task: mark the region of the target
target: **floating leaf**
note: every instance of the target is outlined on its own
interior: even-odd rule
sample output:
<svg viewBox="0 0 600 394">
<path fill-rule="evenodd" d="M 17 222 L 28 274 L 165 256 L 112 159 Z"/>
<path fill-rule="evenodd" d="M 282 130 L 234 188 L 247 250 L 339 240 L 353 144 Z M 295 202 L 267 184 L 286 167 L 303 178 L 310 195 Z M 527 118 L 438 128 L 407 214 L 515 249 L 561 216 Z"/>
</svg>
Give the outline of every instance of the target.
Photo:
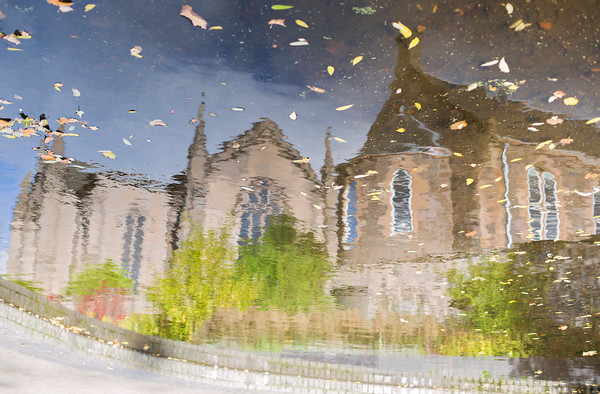
<svg viewBox="0 0 600 394">
<path fill-rule="evenodd" d="M 457 152 L 453 152 L 454 155 L 458 157 L 463 157 L 463 155 L 462 154 Z"/>
<path fill-rule="evenodd" d="M 213 26 L 208 29 L 209 30 L 221 30 L 224 28 L 221 26 Z"/>
<path fill-rule="evenodd" d="M 333 75 L 333 74 L 335 70 L 336 69 L 332 66 L 328 66 L 327 69 L 327 71 L 330 76 Z"/>
<path fill-rule="evenodd" d="M 202 28 L 203 29 L 207 29 L 207 21 L 202 18 L 201 16 L 194 12 L 193 11 L 192 7 L 188 5 L 182 5 L 182 7 L 179 15 L 184 17 L 190 20 L 193 25 L 194 26 L 198 26 Z"/>
<path fill-rule="evenodd" d="M 100 150 L 102 151 L 97 151 L 103 154 L 107 158 L 115 160 L 116 158 L 116 156 L 112 151 L 108 150 Z"/>
<path fill-rule="evenodd" d="M 122 138 L 123 143 L 130 146 L 133 144 L 128 140 L 124 138 Z"/>
<path fill-rule="evenodd" d="M 564 119 L 560 118 L 557 116 L 552 116 L 551 118 L 547 119 L 546 118 L 546 123 L 550 124 L 551 125 L 555 125 L 562 124 L 564 121 Z"/>
<path fill-rule="evenodd" d="M 363 60 L 363 56 L 358 56 L 356 57 L 352 60 L 352 64 L 353 66 L 357 64 L 361 61 Z"/>
<path fill-rule="evenodd" d="M 7 50 L 14 51 L 23 51 L 23 49 L 11 47 L 8 47 Z"/>
<path fill-rule="evenodd" d="M 488 188 L 494 186 L 491 184 L 486 184 L 481 186 L 480 185 L 479 189 L 483 189 Z"/>
<path fill-rule="evenodd" d="M 303 159 L 293 160 L 293 163 L 297 163 L 304 164 L 309 162 L 310 160 L 310 158 L 306 157 L 301 158 Z"/>
<path fill-rule="evenodd" d="M 542 142 L 537 145 L 535 149 L 538 150 L 545 146 L 546 145 L 550 144 L 554 141 L 550 140 L 545 140 L 547 141 Z"/>
<path fill-rule="evenodd" d="M 317 210 L 321 210 L 322 208 L 322 207 L 316 204 L 312 204 L 314 208 L 319 209 Z"/>
<path fill-rule="evenodd" d="M 130 49 L 130 54 L 135 57 L 140 58 L 144 57 L 140 55 L 141 51 L 142 51 L 142 47 L 137 45 Z"/>
<path fill-rule="evenodd" d="M 296 120 L 297 118 L 297 114 L 294 110 L 289 116 L 290 119 L 292 120 Z"/>
<path fill-rule="evenodd" d="M 272 8 L 274 10 L 285 10 L 293 8 L 293 6 L 287 5 L 272 5 L 271 9 Z"/>
<path fill-rule="evenodd" d="M 480 67 L 486 67 L 495 65 L 499 63 L 499 60 L 497 59 L 495 60 L 489 61 L 485 63 L 480 65 Z"/>
<path fill-rule="evenodd" d="M 471 91 L 477 88 L 478 87 L 478 83 L 476 82 L 469 84 L 468 87 L 467 86 L 466 91 Z"/>
<path fill-rule="evenodd" d="M 60 136 L 65 137 L 70 136 L 74 137 L 78 137 L 81 136 L 77 133 L 65 133 Z"/>
<path fill-rule="evenodd" d="M 498 65 L 500 70 L 501 71 L 505 73 L 509 73 L 510 71 L 509 67 L 504 57 L 501 58 Z"/>
<path fill-rule="evenodd" d="M 459 130 L 463 128 L 467 125 L 467 122 L 464 120 L 456 122 L 450 126 L 451 130 Z"/>
<path fill-rule="evenodd" d="M 585 124 L 592 124 L 600 121 L 600 117 L 596 117 L 594 118 L 593 118 L 587 121 Z"/>
<path fill-rule="evenodd" d="M 415 37 L 409 44 L 408 48 L 409 50 L 413 48 L 417 45 L 418 45 L 419 41 L 420 41 L 418 37 Z"/>
<path fill-rule="evenodd" d="M 422 105 L 420 103 L 416 102 L 415 101 L 415 106 L 419 111 L 422 107 Z"/>
<path fill-rule="evenodd" d="M 541 21 L 537 23 L 544 29 L 547 30 L 551 29 L 553 23 L 545 21 Z"/>
<path fill-rule="evenodd" d="M 326 90 L 315 86 L 307 85 L 306 86 L 306 87 L 313 91 L 318 93 L 322 93 L 326 92 Z"/>
<path fill-rule="evenodd" d="M 63 83 L 57 82 L 53 84 L 54 88 L 58 91 L 60 92 L 62 90 L 60 89 L 63 85 Z"/>
<path fill-rule="evenodd" d="M 334 137 L 335 140 L 342 143 L 347 143 L 347 141 L 343 139 L 338 137 Z"/>
<path fill-rule="evenodd" d="M 507 12 L 509 15 L 513 13 L 514 9 L 514 8 L 511 3 L 507 3 L 505 6 L 505 8 Z"/>
<path fill-rule="evenodd" d="M 396 131 L 400 133 L 403 133 L 407 130 L 404 128 L 398 128 Z"/>
<path fill-rule="evenodd" d="M 286 27 L 285 23 L 285 19 L 270 19 L 268 23 L 271 28 L 274 25 L 279 25 L 285 27 Z"/>
<path fill-rule="evenodd" d="M 84 7 L 84 11 L 87 12 L 91 10 L 97 6 L 94 4 L 88 4 Z"/>
<path fill-rule="evenodd" d="M 298 19 L 294 21 L 296 22 L 296 24 L 302 27 L 306 28 L 310 27 L 303 21 Z"/>
<path fill-rule="evenodd" d="M 160 119 L 155 119 L 151 121 L 149 121 L 149 125 L 152 126 L 162 126 L 166 127 L 167 125 Z"/>
<path fill-rule="evenodd" d="M 349 104 L 351 105 L 347 105 L 339 107 L 336 108 L 337 111 L 343 111 L 348 109 L 354 106 L 354 104 Z"/>
<path fill-rule="evenodd" d="M 302 46 L 309 45 L 309 42 L 304 38 L 299 38 L 297 41 L 293 42 L 292 42 L 288 45 L 295 46 Z"/>
<path fill-rule="evenodd" d="M 75 88 L 72 88 L 73 96 L 75 97 L 79 97 L 81 94 L 79 90 Z"/>
<path fill-rule="evenodd" d="M 232 111 L 241 112 L 245 110 L 245 108 L 241 107 L 232 107 L 231 109 Z"/>
<path fill-rule="evenodd" d="M 408 37 L 412 36 L 412 31 L 406 26 L 400 22 L 398 21 L 399 22 L 394 22 L 393 21 L 392 26 L 398 29 L 403 36 L 405 38 L 410 38 Z"/>
<path fill-rule="evenodd" d="M 467 178 L 466 180 L 466 184 L 469 185 L 473 183 L 475 181 L 471 178 Z"/>
<path fill-rule="evenodd" d="M 565 99 L 563 101 L 565 105 L 572 106 L 576 105 L 578 103 L 578 99 L 574 97 L 569 97 Z"/>
<path fill-rule="evenodd" d="M 131 113 L 135 113 L 138 112 L 134 109 L 130 109 L 132 110 L 128 110 L 128 113 L 133 114 Z"/>
</svg>

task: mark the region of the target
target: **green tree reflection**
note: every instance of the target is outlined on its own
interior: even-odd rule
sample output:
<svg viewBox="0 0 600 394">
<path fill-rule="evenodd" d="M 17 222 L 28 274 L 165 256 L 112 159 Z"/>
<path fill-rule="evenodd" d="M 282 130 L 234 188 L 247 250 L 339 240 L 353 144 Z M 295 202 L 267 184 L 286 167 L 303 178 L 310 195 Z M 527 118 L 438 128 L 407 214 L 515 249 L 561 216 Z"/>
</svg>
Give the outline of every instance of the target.
<svg viewBox="0 0 600 394">
<path fill-rule="evenodd" d="M 565 272 L 566 260 L 570 260 L 569 251 L 559 245 L 540 242 L 523 245 L 521 251 L 489 256 L 461 272 L 452 269 L 448 274 L 450 305 L 460 310 L 460 316 L 447 322 L 447 335 L 442 336 L 439 349 L 442 354 L 453 355 L 503 355 L 514 357 L 544 356 L 561 358 L 588 355 L 590 350 L 598 348 L 598 316 L 594 314 L 597 307 L 589 291 L 579 291 L 572 286 L 572 280 L 561 278 L 558 272 Z M 573 258 L 568 273 L 584 264 Z"/>
<path fill-rule="evenodd" d="M 296 220 L 286 215 L 271 217 L 271 224 L 266 227 L 263 239 L 238 248 L 238 259 L 229 243 L 230 231 L 226 229 L 220 232 L 195 230 L 174 254 L 165 273 L 148 291 L 148 298 L 158 312 L 153 316 L 138 316 L 135 328 L 144 332 L 181 340 L 191 340 L 195 332 L 219 309 L 232 309 L 244 311 L 251 306 L 262 308 L 280 308 L 287 312 L 293 313 L 304 307 L 309 307 L 326 303 L 327 298 L 324 292 L 324 284 L 330 267 L 324 245 L 316 240 L 312 232 L 298 232 L 295 228 Z"/>
<path fill-rule="evenodd" d="M 289 313 L 294 313 L 305 307 L 316 307 L 330 304 L 330 297 L 325 294 L 324 285 L 331 268 L 324 244 L 316 240 L 314 233 L 310 232 L 298 232 L 295 228 L 296 222 L 294 218 L 286 215 L 279 215 L 271 218 L 271 222 L 266 228 L 265 233 L 261 242 L 253 242 L 240 248 L 240 256 L 236 266 L 236 278 L 250 278 L 256 287 L 258 297 L 253 304 L 265 308 L 279 308 Z"/>
</svg>

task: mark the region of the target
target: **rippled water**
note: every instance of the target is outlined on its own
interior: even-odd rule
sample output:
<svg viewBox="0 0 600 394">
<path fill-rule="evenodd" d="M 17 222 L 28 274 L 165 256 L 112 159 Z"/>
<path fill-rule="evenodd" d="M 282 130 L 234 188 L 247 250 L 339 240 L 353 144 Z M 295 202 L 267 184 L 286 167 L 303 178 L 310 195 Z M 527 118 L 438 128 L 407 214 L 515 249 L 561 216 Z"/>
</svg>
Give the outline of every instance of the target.
<svg viewBox="0 0 600 394">
<path fill-rule="evenodd" d="M 274 352 L 304 352 L 310 357 L 349 363 L 376 355 L 391 365 L 409 357 L 415 370 L 433 368 L 423 356 L 455 361 L 449 373 L 463 374 L 461 360 L 482 375 L 523 376 L 593 383 L 598 373 L 600 203 L 598 137 L 600 55 L 598 51 L 600 10 L 595 2 L 522 2 L 511 8 L 496 2 L 291 2 L 289 10 L 277 10 L 260 1 L 204 1 L 191 4 L 213 29 L 205 30 L 179 15 L 181 4 L 169 1 L 99 4 L 85 12 L 83 2 L 62 13 L 57 5 L 31 1 L 9 1 L 0 5 L 0 30 L 7 35 L 19 28 L 19 44 L 0 39 L 2 137 L 1 145 L 0 274 L 90 316 L 143 332 L 197 343 Z M 411 29 L 406 38 L 391 24 L 397 20 Z M 268 21 L 285 18 L 285 27 Z M 508 362 L 494 366 L 491 357 Z"/>
</svg>

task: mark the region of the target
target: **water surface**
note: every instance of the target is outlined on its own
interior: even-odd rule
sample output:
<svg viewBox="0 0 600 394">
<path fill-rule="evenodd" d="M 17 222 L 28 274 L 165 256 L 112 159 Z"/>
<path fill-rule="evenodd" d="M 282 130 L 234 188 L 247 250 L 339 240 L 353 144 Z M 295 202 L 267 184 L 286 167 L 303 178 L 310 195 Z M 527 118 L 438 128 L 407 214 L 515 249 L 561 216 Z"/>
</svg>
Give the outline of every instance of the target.
<svg viewBox="0 0 600 394">
<path fill-rule="evenodd" d="M 19 29 L 20 45 L 3 38 L 0 89 L 4 122 L 1 145 L 0 273 L 82 313 L 138 331 L 191 342 L 296 355 L 345 363 L 361 363 L 423 371 L 434 369 L 461 376 L 528 377 L 592 384 L 598 375 L 598 252 L 600 215 L 598 136 L 600 58 L 598 52 L 600 11 L 594 2 L 523 2 L 509 7 L 496 2 L 291 2 L 292 8 L 280 11 L 261 1 L 202 1 L 189 5 L 214 28 L 205 30 L 179 15 L 181 4 L 169 1 L 99 4 L 85 12 L 85 3 L 74 3 L 72 12 L 49 3 L 10 1 L 0 6 L 0 27 L 5 35 Z M 411 30 L 403 33 L 392 24 L 399 21 Z M 136 46 L 143 48 L 136 58 L 129 51 Z M 284 18 L 284 26 L 268 22 Z"/>
</svg>

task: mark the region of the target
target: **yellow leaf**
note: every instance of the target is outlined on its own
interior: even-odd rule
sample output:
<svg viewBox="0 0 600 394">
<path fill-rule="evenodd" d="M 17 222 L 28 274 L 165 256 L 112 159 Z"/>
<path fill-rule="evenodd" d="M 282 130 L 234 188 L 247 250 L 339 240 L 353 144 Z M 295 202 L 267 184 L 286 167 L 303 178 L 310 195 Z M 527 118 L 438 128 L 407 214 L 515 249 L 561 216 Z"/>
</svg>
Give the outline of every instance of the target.
<svg viewBox="0 0 600 394">
<path fill-rule="evenodd" d="M 395 131 L 402 133 L 406 131 L 405 128 L 399 128 Z"/>
<path fill-rule="evenodd" d="M 467 178 L 466 180 L 466 184 L 469 185 L 473 183 L 475 181 L 471 178 Z"/>
<path fill-rule="evenodd" d="M 564 100 L 564 104 L 569 106 L 573 106 L 577 104 L 578 103 L 578 99 L 574 97 L 569 97 L 565 99 Z"/>
<path fill-rule="evenodd" d="M 357 64 L 361 61 L 362 61 L 363 57 L 364 56 L 359 56 L 355 57 L 352 61 L 352 64 L 353 66 Z"/>
<path fill-rule="evenodd" d="M 93 4 L 88 4 L 84 7 L 84 11 L 87 12 L 93 9 L 97 5 Z"/>
<path fill-rule="evenodd" d="M 116 155 L 111 151 L 105 150 L 101 151 L 98 152 L 100 152 L 106 157 L 110 159 L 116 160 Z"/>
<path fill-rule="evenodd" d="M 71 136 L 75 137 L 79 137 L 80 135 L 76 133 L 66 133 L 62 134 L 62 137 Z"/>
<path fill-rule="evenodd" d="M 137 58 L 143 58 L 143 56 L 136 53 L 134 53 L 131 55 Z"/>
<path fill-rule="evenodd" d="M 339 142 L 346 143 L 347 141 L 343 139 L 338 137 L 334 137 L 335 140 Z"/>
<path fill-rule="evenodd" d="M 392 26 L 398 29 L 403 36 L 405 38 L 410 38 L 408 37 L 412 36 L 412 31 L 406 26 L 400 22 L 398 21 L 399 22 L 394 22 L 393 21 Z"/>
<path fill-rule="evenodd" d="M 328 66 L 327 68 L 327 72 L 328 72 L 330 76 L 333 75 L 333 74 L 335 70 L 336 69 L 332 66 Z"/>
<path fill-rule="evenodd" d="M 296 22 L 296 24 L 302 27 L 306 28 L 310 27 L 303 21 L 298 19 L 294 21 Z"/>
<path fill-rule="evenodd" d="M 323 209 L 322 208 L 322 207 L 316 204 L 313 204 L 313 207 L 319 210 Z"/>
<path fill-rule="evenodd" d="M 586 124 L 592 124 L 597 122 L 600 121 L 600 117 L 597 117 L 593 118 L 587 121 Z"/>
<path fill-rule="evenodd" d="M 494 186 L 491 184 L 485 184 L 487 185 L 483 185 L 479 187 L 479 189 L 483 189 L 488 188 Z"/>
<path fill-rule="evenodd" d="M 18 48 L 8 47 L 7 50 L 14 51 L 22 51 L 22 49 Z"/>
<path fill-rule="evenodd" d="M 221 30 L 224 28 L 221 26 L 213 26 L 208 29 L 209 30 Z"/>
<path fill-rule="evenodd" d="M 349 104 L 351 105 L 347 105 L 339 107 L 336 108 L 337 111 L 343 111 L 348 109 L 354 106 L 354 104 Z"/>
<path fill-rule="evenodd" d="M 420 41 L 418 37 L 415 37 L 410 43 L 408 47 L 409 50 L 413 48 L 417 45 L 418 45 L 419 41 Z"/>
<path fill-rule="evenodd" d="M 463 155 L 462 154 L 457 152 L 453 152 L 454 155 L 458 157 L 463 157 Z"/>
<path fill-rule="evenodd" d="M 545 146 L 546 145 L 550 144 L 554 141 L 550 140 L 545 140 L 547 141 L 542 142 L 537 145 L 535 149 L 538 150 Z"/>
<path fill-rule="evenodd" d="M 3 137 L 8 138 L 14 139 L 16 138 L 15 136 L 11 134 L 12 135 L 4 135 L 3 133 Z"/>
<path fill-rule="evenodd" d="M 509 162 L 515 162 L 520 161 L 523 159 L 521 158 L 516 158 L 514 159 L 513 159 Z"/>
<path fill-rule="evenodd" d="M 420 110 L 422 107 L 420 103 L 416 102 L 415 103 L 415 107 Z"/>
</svg>

